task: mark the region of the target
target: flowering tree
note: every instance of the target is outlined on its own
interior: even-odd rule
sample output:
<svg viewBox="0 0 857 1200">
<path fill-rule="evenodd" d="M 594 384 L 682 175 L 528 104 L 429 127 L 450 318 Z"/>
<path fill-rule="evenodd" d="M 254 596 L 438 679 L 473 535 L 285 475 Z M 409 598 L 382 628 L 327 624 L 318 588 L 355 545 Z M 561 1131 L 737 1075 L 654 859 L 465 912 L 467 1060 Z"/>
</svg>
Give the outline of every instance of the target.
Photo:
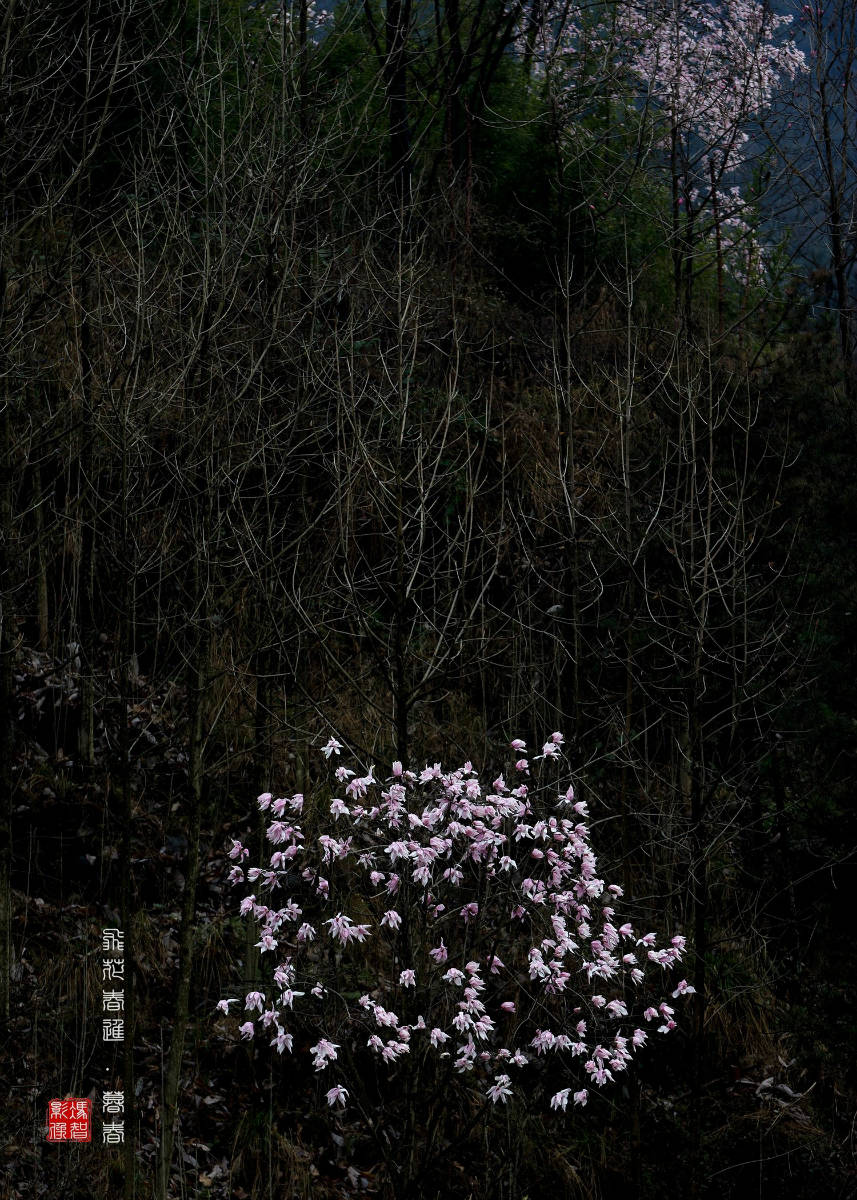
<svg viewBox="0 0 857 1200">
<path fill-rule="evenodd" d="M 786 81 L 804 67 L 803 55 L 789 35 L 792 17 L 774 13 L 769 5 L 755 0 L 730 0 L 717 6 L 684 1 L 651 14 L 641 4 L 631 3 L 621 8 L 619 45 L 629 50 L 628 67 L 662 114 L 660 145 L 669 153 L 673 263 L 677 297 L 684 277 L 685 304 L 689 307 L 694 247 L 700 236 L 715 239 L 721 313 L 723 261 L 729 261 L 732 271 L 749 281 L 760 260 L 760 251 L 753 240 L 748 208 L 739 186 L 752 148 L 751 128 Z"/>
<path fill-rule="evenodd" d="M 355 1102 L 369 1119 L 361 1093 L 360 1057 L 419 1076 L 419 1095 L 433 1065 L 435 1087 L 461 1076 L 484 1109 L 507 1102 L 522 1087 L 548 1085 L 551 1109 L 586 1104 L 593 1089 L 604 1088 L 628 1067 L 653 1030 L 664 1036 L 676 1027 L 671 1000 L 694 991 L 684 980 L 666 985 L 663 977 L 682 960 L 686 940 L 679 934 L 660 947 L 655 931 L 640 935 L 615 913 L 623 889 L 600 878 L 587 824 L 587 804 L 561 783 L 552 805 L 546 797 L 551 785 L 533 788 L 524 742 L 514 740 L 516 785 L 500 776 L 485 787 L 470 762 L 449 773 L 437 763 L 418 774 L 395 763 L 386 783 L 339 765 L 334 772 L 340 791 L 314 836 L 308 836 L 304 797 L 259 796 L 259 808 L 271 818 L 266 834 L 273 851 L 266 866 L 244 867 L 250 851 L 238 840 L 232 841 L 230 881 L 254 885 L 239 911 L 260 925 L 259 949 L 276 961 L 271 982 L 245 996 L 242 1038 L 266 1037 L 280 1054 L 294 1049 L 296 1031 L 311 1032 L 314 1070 L 331 1076 L 326 1098 L 331 1107 Z M 563 736 L 554 732 L 537 757 L 545 768 L 560 766 Z M 353 984 L 367 966 L 374 984 L 361 993 Z M 343 748 L 333 737 L 322 750 L 328 759 Z M 225 1014 L 238 998 L 217 1005 Z M 655 973 L 652 996 L 646 980 Z"/>
<path fill-rule="evenodd" d="M 805 68 L 805 58 L 792 36 L 793 17 L 776 13 L 762 0 L 725 0 L 715 5 L 688 0 L 650 3 L 623 0 L 619 5 L 593 10 L 565 5 L 558 19 L 550 6 L 540 7 L 541 20 L 531 21 L 518 40 L 522 55 L 540 77 L 548 79 L 573 122 L 583 108 L 579 94 L 582 79 L 588 80 L 587 97 L 599 89 L 621 113 L 619 124 L 636 127 L 638 142 L 637 162 L 658 154 L 667 170 L 670 193 L 669 227 L 677 306 L 688 304 L 700 244 L 708 244 L 716 255 L 721 310 L 724 261 L 733 275 L 747 281 L 761 265 L 761 251 L 753 236 L 755 217 L 743 190 L 754 145 L 753 130 L 785 84 Z M 573 141 L 579 130 L 572 126 L 567 134 Z"/>
</svg>

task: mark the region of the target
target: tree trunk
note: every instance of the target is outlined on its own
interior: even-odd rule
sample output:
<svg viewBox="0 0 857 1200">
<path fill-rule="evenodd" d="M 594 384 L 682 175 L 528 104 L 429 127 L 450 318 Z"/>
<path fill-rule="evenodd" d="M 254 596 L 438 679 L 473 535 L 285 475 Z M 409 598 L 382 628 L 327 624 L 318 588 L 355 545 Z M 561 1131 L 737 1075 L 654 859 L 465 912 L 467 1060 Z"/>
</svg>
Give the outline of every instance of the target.
<svg viewBox="0 0 857 1200">
<path fill-rule="evenodd" d="M 80 451 L 78 473 L 78 597 L 77 631 L 79 642 L 80 670 L 80 725 L 78 733 L 78 757 L 81 767 L 90 768 L 94 765 L 94 663 L 96 639 L 94 625 L 95 544 L 94 527 L 96 516 L 94 472 L 94 404 L 92 390 L 91 335 L 90 308 L 92 304 L 89 261 L 84 261 L 79 282 L 80 293 L 74 297 L 77 346 L 80 417 Z"/>
<path fill-rule="evenodd" d="M 202 812 L 205 786 L 203 756 L 204 729 L 203 705 L 208 669 L 209 641 L 201 576 L 201 564 L 197 558 L 194 567 L 195 611 L 200 614 L 201 625 L 197 635 L 196 646 L 189 668 L 188 691 L 189 717 L 189 770 L 188 855 L 179 944 L 179 969 L 174 1010 L 172 1038 L 164 1080 L 161 1130 L 159 1200 L 167 1200 L 170 1172 L 178 1113 L 178 1102 L 185 1035 L 188 1023 L 196 921 L 196 896 L 200 862 L 200 841 Z"/>
<path fill-rule="evenodd" d="M 0 401 L 0 534 L 0 1020 L 8 1022 L 10 1015 L 12 948 L 11 934 L 12 798 L 12 763 L 15 739 L 13 678 L 14 626 L 10 569 L 13 558 L 11 544 L 12 532 L 11 479 L 9 412 L 10 398 L 7 393 Z M 5 275 L 0 269 L 0 305 L 5 291 Z"/>
<path fill-rule="evenodd" d="M 386 42 L 385 51 L 385 81 L 389 114 L 389 135 L 390 161 L 394 199 L 397 211 L 403 213 L 410 208 L 411 194 L 411 141 L 407 91 L 407 38 L 410 22 L 411 0 L 387 0 L 385 27 Z"/>
</svg>

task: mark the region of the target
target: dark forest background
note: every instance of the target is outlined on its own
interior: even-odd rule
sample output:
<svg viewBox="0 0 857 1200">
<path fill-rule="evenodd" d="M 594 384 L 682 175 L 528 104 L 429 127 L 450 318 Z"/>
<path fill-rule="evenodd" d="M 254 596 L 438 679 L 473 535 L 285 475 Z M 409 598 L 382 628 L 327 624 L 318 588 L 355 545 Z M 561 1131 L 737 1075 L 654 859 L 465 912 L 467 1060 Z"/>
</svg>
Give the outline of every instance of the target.
<svg viewBox="0 0 857 1200">
<path fill-rule="evenodd" d="M 611 61 L 580 58 L 564 91 L 533 59 L 542 6 L 509 7 L 492 0 L 342 4 L 333 17 L 233 3 L 6 2 L 0 18 L 0 381 L 0 989 L 3 1197 L 391 1197 L 396 1118 L 381 1148 L 356 1117 L 331 1113 L 304 1051 L 282 1059 L 243 1041 L 213 1006 L 259 978 L 258 955 L 226 880 L 230 837 L 263 847 L 256 793 L 313 795 L 328 776 L 317 749 L 333 733 L 383 777 L 393 761 L 502 768 L 513 736 L 535 743 L 562 729 L 577 789 L 589 799 L 600 852 L 646 928 L 684 930 L 697 994 L 672 1042 L 585 1110 L 549 1114 L 544 1101 L 486 1114 L 451 1092 L 437 1156 L 415 1195 L 444 1198 L 850 1197 L 857 1194 L 854 900 L 857 557 L 855 551 L 854 203 L 855 3 L 835 0 L 817 21 L 817 55 L 755 137 L 746 176 L 756 222 L 727 254 L 716 211 L 696 224 L 676 208 L 692 164 L 656 150 L 655 114 L 621 101 Z M 70 1146 L 45 1143 L 45 1108 L 52 1097 L 98 1095 L 107 1083 L 126 1090 L 126 1147 Z M 126 1044 L 101 1044 L 101 928 L 126 929 Z M 755 231 L 766 244 L 769 270 L 752 270 Z M 378 1094 L 395 1114 L 397 1067 Z"/>
</svg>

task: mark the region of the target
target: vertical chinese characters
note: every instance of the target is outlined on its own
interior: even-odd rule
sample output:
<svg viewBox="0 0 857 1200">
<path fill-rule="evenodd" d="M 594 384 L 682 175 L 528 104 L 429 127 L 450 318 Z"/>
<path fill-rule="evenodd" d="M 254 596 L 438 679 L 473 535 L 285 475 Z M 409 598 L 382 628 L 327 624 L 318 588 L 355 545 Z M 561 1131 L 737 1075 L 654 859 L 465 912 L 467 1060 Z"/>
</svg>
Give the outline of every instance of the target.
<svg viewBox="0 0 857 1200">
<path fill-rule="evenodd" d="M 104 984 L 102 994 L 102 1041 L 109 1043 L 124 1043 L 125 977 L 125 959 L 112 956 L 102 958 L 102 979 Z M 105 1145 L 124 1143 L 124 1092 L 107 1090 L 102 1092 L 102 1140 Z M 124 931 L 116 928 L 102 929 L 102 951 L 120 952 L 124 955 Z"/>
</svg>

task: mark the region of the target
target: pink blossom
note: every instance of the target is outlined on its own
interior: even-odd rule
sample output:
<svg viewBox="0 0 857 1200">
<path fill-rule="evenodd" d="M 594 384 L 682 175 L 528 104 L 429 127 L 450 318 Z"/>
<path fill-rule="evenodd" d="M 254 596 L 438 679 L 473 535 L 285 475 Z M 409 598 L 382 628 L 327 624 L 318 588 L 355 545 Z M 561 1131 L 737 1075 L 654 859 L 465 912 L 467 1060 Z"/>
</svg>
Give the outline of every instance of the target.
<svg viewBox="0 0 857 1200">
<path fill-rule="evenodd" d="M 447 961 L 448 955 L 447 949 L 442 938 L 441 940 L 440 945 L 430 950 L 429 955 L 437 964 L 441 964 Z"/>
<path fill-rule="evenodd" d="M 277 1033 L 269 1045 L 276 1046 L 278 1053 L 281 1055 L 286 1048 L 291 1053 L 293 1049 L 293 1035 L 284 1031 L 279 1027 Z"/>
<path fill-rule="evenodd" d="M 488 1088 L 485 1094 L 495 1105 L 500 1101 L 505 1104 L 507 1098 L 512 1095 L 511 1080 L 507 1074 L 502 1074 L 495 1077 L 495 1081 L 493 1085 Z"/>
<path fill-rule="evenodd" d="M 332 1107 L 337 1103 L 343 1108 L 346 1103 L 349 1091 L 340 1085 L 336 1085 L 326 1093 L 326 1099 L 329 1106 Z"/>
<path fill-rule="evenodd" d="M 274 981 L 279 987 L 284 988 L 290 986 L 294 979 L 295 972 L 290 960 L 287 960 L 275 969 L 274 974 Z"/>
<path fill-rule="evenodd" d="M 385 1045 L 381 1053 L 382 1059 L 388 1063 L 396 1061 L 396 1059 L 409 1052 L 409 1046 L 399 1041 L 393 1040 L 389 1040 Z"/>
<path fill-rule="evenodd" d="M 285 823 L 281 821 L 276 821 L 268 828 L 266 836 L 273 844 L 280 844 L 286 841 L 289 835 L 290 831 Z"/>
<path fill-rule="evenodd" d="M 536 1050 L 539 1055 L 543 1054 L 548 1050 L 553 1049 L 555 1041 L 555 1036 L 551 1031 L 545 1030 L 538 1030 L 530 1044 Z"/>
<path fill-rule="evenodd" d="M 377 1024 L 382 1027 L 396 1028 L 399 1024 L 399 1018 L 397 1014 L 391 1010 L 389 1011 L 379 1004 L 373 1005 L 373 1011 Z"/>
<path fill-rule="evenodd" d="M 339 1045 L 331 1042 L 327 1039 L 321 1038 L 316 1045 L 310 1048 L 310 1052 L 313 1056 L 313 1066 L 316 1071 L 320 1071 L 326 1069 L 330 1062 L 336 1060 L 338 1056 L 337 1052 Z"/>
<path fill-rule="evenodd" d="M 553 758 L 560 755 L 560 750 L 558 745 L 552 741 L 544 744 L 542 748 L 542 753 L 538 758 Z"/>
<path fill-rule="evenodd" d="M 609 1069 L 605 1068 L 601 1059 L 594 1057 L 584 1064 L 584 1068 L 590 1076 L 593 1082 L 598 1086 L 604 1086 L 605 1083 L 612 1080 L 612 1074 Z"/>
<path fill-rule="evenodd" d="M 672 998 L 676 998 L 685 994 L 693 994 L 697 991 L 693 986 L 689 985 L 686 980 L 681 980 L 678 984 L 676 989 L 672 993 Z"/>
<path fill-rule="evenodd" d="M 364 924 L 356 924 L 346 914 L 338 913 L 333 917 L 324 922 L 331 927 L 330 931 L 331 937 L 338 940 L 344 945 L 353 940 L 363 942 L 369 933 L 369 927 Z"/>
</svg>

